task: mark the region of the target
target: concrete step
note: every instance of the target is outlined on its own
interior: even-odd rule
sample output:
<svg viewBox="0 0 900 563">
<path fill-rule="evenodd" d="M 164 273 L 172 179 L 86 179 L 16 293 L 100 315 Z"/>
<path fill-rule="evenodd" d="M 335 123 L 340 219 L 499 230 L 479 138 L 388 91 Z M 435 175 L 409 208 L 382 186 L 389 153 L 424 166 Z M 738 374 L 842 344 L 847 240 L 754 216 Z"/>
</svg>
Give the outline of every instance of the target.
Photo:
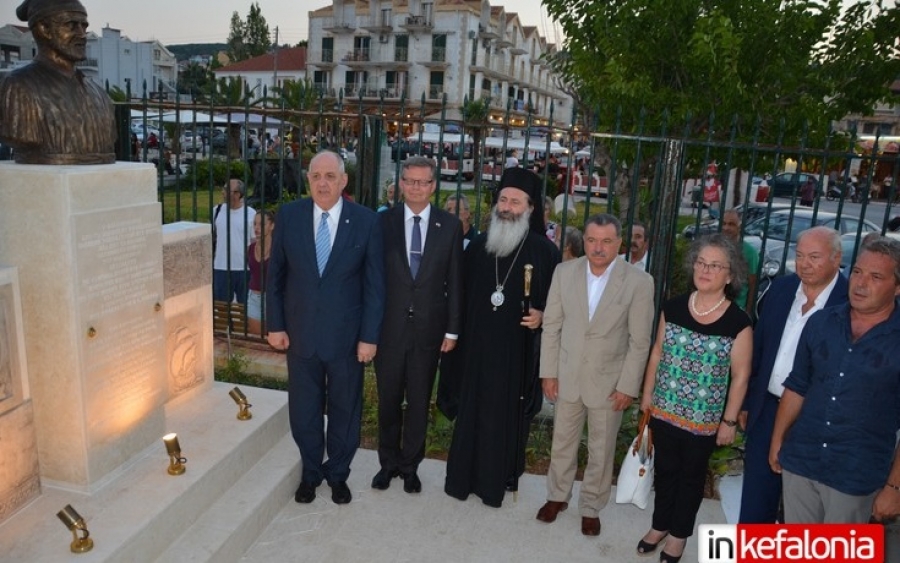
<svg viewBox="0 0 900 563">
<path fill-rule="evenodd" d="M 0 525 L 0 561 L 56 562 L 75 556 L 68 551 L 73 536 L 54 515 L 69 503 L 84 517 L 94 543 L 94 550 L 77 556 L 79 562 L 154 562 L 237 483 L 276 447 L 283 449 L 282 441 L 288 434 L 287 393 L 255 388 L 241 387 L 252 406 L 253 419 L 245 421 L 235 419 L 238 409 L 227 393 L 234 385 L 214 383 L 211 390 L 182 397 L 166 406 L 166 430 L 178 434 L 183 456 L 187 458 L 186 472 L 179 476 L 167 475 L 168 458 L 162 441 L 147 448 L 128 462 L 100 488 L 90 495 L 57 487 L 44 487 L 42 496 Z M 296 448 L 291 444 L 288 452 L 297 464 Z M 229 512 L 224 512 L 221 517 L 230 518 Z"/>
<path fill-rule="evenodd" d="M 298 452 L 291 436 L 289 433 L 218 500 L 158 558 L 158 562 L 207 562 L 226 563 L 237 562 L 291 499 L 300 477 Z"/>
</svg>

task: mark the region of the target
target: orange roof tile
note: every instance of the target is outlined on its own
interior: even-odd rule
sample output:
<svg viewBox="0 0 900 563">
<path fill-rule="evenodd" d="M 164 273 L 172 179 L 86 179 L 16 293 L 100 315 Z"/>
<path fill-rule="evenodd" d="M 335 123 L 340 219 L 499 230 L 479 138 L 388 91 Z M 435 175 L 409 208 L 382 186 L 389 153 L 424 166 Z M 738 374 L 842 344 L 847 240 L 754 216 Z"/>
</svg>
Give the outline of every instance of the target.
<svg viewBox="0 0 900 563">
<path fill-rule="evenodd" d="M 219 71 L 232 72 L 250 72 L 273 71 L 275 67 L 275 58 L 274 53 L 268 53 L 263 55 L 228 65 L 218 69 Z M 293 70 L 305 70 L 306 66 L 306 47 L 293 47 L 291 48 L 280 48 L 278 51 L 278 70 L 290 71 Z"/>
</svg>

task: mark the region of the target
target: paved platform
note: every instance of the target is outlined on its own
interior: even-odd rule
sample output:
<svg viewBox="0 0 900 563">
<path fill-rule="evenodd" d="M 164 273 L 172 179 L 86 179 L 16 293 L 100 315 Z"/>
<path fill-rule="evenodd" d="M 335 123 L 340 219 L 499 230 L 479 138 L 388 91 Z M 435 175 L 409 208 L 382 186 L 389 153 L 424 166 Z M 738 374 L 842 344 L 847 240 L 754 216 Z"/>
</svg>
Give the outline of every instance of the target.
<svg viewBox="0 0 900 563">
<path fill-rule="evenodd" d="M 574 493 L 575 501 L 552 525 L 535 520 L 535 515 L 546 499 L 545 476 L 526 475 L 522 478 L 517 503 L 508 492 L 501 509 L 487 507 L 475 495 L 463 502 L 448 496 L 443 491 L 446 463 L 435 460 L 424 460 L 419 473 L 423 486 L 422 494 L 412 495 L 404 493 L 401 480 L 395 479 L 387 491 L 372 490 L 369 483 L 378 469 L 377 453 L 370 450 L 360 450 L 353 463 L 349 484 L 354 496 L 351 504 L 339 506 L 331 502 L 329 486 L 319 487 L 317 499 L 309 505 L 296 504 L 291 498 L 243 558 L 243 562 L 302 561 L 327 563 L 368 562 L 391 563 L 421 561 L 461 562 L 552 561 L 610 563 L 655 560 L 639 557 L 634 548 L 650 524 L 651 512 L 628 505 L 609 504 L 600 514 L 602 529 L 600 537 L 586 538 L 580 532 L 580 517 L 577 507 L 578 482 Z M 726 519 L 719 501 L 703 500 L 697 523 L 724 523 Z M 697 561 L 696 541 L 692 539 L 688 544 L 683 561 Z"/>
</svg>

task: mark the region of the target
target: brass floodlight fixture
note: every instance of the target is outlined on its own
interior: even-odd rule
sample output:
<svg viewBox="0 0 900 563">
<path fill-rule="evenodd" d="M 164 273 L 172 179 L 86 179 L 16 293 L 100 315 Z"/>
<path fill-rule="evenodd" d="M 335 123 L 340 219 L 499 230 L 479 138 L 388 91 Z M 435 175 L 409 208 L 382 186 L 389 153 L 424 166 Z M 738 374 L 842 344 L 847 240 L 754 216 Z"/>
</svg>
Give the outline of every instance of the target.
<svg viewBox="0 0 900 563">
<path fill-rule="evenodd" d="M 229 393 L 230 396 L 239 407 L 239 411 L 237 415 L 237 420 L 248 420 L 252 418 L 252 413 L 248 410 L 252 406 L 248 401 L 245 395 L 238 387 L 234 387 Z"/>
<path fill-rule="evenodd" d="M 177 435 L 176 433 L 170 433 L 163 437 L 167 452 L 170 458 L 170 464 L 168 468 L 168 473 L 171 475 L 182 475 L 185 471 L 185 467 L 184 465 L 187 461 L 187 459 L 181 456 L 181 450 Z"/>
<path fill-rule="evenodd" d="M 73 534 L 73 540 L 69 547 L 73 553 L 83 553 L 91 550 L 94 544 L 86 527 L 85 521 L 71 505 L 66 505 L 57 515 L 59 518 Z"/>
</svg>

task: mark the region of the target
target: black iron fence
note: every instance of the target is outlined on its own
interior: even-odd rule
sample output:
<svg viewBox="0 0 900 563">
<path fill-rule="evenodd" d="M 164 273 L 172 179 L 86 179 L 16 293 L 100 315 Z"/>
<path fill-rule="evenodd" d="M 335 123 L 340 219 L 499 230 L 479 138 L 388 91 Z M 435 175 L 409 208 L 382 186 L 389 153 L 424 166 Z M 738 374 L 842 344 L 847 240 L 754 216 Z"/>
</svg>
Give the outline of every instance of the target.
<svg viewBox="0 0 900 563">
<path fill-rule="evenodd" d="M 800 229 L 822 223 L 846 233 L 851 256 L 866 232 L 896 229 L 899 173 L 898 140 L 833 131 L 815 138 L 804 133 L 791 143 L 783 142 L 788 132 L 779 130 L 770 141 L 759 130 L 748 133 L 734 124 L 717 135 L 710 119 L 705 134 L 695 134 L 688 126 L 663 120 L 654 130 L 642 123 L 614 123 L 585 128 L 575 121 L 559 126 L 552 103 L 548 117 L 537 115 L 530 100 L 500 109 L 491 100 L 467 102 L 460 108 L 449 108 L 446 96 L 423 95 L 419 101 L 387 98 L 384 89 L 354 88 L 354 97 L 326 97 L 325 90 L 284 89 L 271 97 L 265 90 L 255 98 L 245 89 L 200 103 L 152 102 L 145 88 L 142 100 L 119 103 L 120 140 L 119 159 L 155 163 L 164 223 L 183 220 L 211 222 L 226 180 L 237 177 L 246 187 L 246 203 L 255 210 L 270 209 L 305 194 L 304 172 L 315 152 L 331 149 L 343 155 L 350 178 L 346 196 L 374 209 L 385 202 L 386 187 L 399 179 L 401 161 L 414 153 L 433 157 L 440 172 L 434 203 L 441 206 L 449 196 L 468 198 L 474 229 L 480 230 L 489 211 L 493 187 L 511 156 L 523 167 L 537 171 L 553 204 L 548 220 L 558 223 L 564 245 L 567 225 L 581 226 L 595 212 L 615 212 L 625 225 L 623 253 L 628 251 L 632 225 L 638 220 L 647 225 L 651 271 L 657 282 L 657 301 L 687 288 L 680 261 L 687 236 L 720 230 L 717 218 L 727 209 L 740 205 L 746 235 L 759 239 L 761 261 L 756 276 L 778 275 L 791 268 L 791 243 Z"/>
</svg>

